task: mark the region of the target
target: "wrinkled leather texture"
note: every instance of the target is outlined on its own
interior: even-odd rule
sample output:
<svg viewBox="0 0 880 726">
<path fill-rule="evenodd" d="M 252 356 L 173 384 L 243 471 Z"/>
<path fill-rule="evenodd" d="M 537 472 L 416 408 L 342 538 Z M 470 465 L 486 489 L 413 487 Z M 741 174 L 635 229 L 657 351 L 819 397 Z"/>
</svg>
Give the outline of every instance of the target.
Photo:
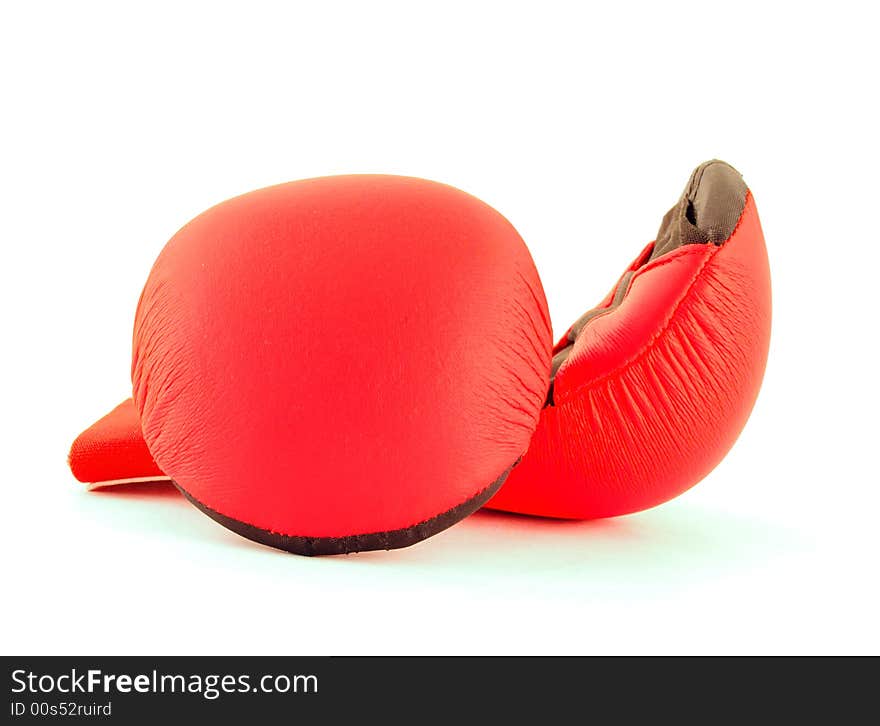
<svg viewBox="0 0 880 726">
<path fill-rule="evenodd" d="M 769 269 L 762 231 L 753 198 L 749 193 L 738 225 L 725 244 L 689 244 L 643 265 L 645 251 L 630 269 L 637 269 L 622 304 L 590 320 L 576 340 L 572 352 L 554 378 L 553 405 L 545 407 L 529 451 L 488 506 L 509 511 L 565 518 L 598 518 L 639 511 L 671 499 L 699 481 L 723 458 L 741 431 L 757 397 L 767 358 L 771 318 L 771 299 Z M 569 344 L 564 336 L 554 353 Z M 601 305 L 610 306 L 610 294 Z"/>
<path fill-rule="evenodd" d="M 147 445 L 159 467 L 193 497 L 220 514 L 275 533 L 300 536 L 335 537 L 408 527 L 455 507 L 485 489 L 523 454 L 535 428 L 548 386 L 551 334 L 544 293 L 529 253 L 513 227 L 491 207 L 456 189 L 424 180 L 384 176 L 348 176 L 307 180 L 256 191 L 220 204 L 188 223 L 165 247 L 151 271 L 138 306 L 134 330 L 132 376 L 134 399 Z"/>
</svg>

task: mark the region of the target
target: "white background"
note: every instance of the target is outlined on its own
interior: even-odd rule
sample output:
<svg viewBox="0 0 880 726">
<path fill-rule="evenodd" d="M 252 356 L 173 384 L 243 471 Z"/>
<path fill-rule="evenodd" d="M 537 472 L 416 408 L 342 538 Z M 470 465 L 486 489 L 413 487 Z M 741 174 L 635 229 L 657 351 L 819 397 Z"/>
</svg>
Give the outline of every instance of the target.
<svg viewBox="0 0 880 726">
<path fill-rule="evenodd" d="M 2 651 L 9 653 L 776 653 L 874 652 L 878 650 L 877 269 L 880 207 L 877 20 L 870 3 L 479 3 L 147 3 L 5 3 L 0 14 L 0 204 L 2 351 Z M 123 493 L 86 493 L 66 469 L 66 451 L 75 434 L 129 394 L 130 335 L 135 303 L 154 257 L 178 227 L 208 206 L 235 194 L 285 180 L 344 172 L 386 172 L 423 176 L 451 183 L 486 200 L 509 218 L 530 245 L 546 289 L 557 334 L 601 298 L 635 253 L 650 240 L 695 165 L 716 156 L 741 169 L 757 199 L 772 260 L 775 317 L 770 361 L 758 406 L 733 451 L 704 482 L 677 500 L 645 514 L 591 523 L 554 522 L 484 512 L 408 550 L 319 559 L 299 558 L 249 543 L 209 520 L 164 486 Z"/>
</svg>

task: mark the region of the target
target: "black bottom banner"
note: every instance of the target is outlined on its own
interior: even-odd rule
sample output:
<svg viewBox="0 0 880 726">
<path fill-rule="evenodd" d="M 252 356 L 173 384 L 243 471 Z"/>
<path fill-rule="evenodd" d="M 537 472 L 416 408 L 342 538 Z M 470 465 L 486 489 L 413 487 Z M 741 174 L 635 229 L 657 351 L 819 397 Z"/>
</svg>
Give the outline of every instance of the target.
<svg viewBox="0 0 880 726">
<path fill-rule="evenodd" d="M 827 705 L 836 719 L 870 693 L 872 668 L 841 668 L 830 663 L 808 669 L 806 659 L 763 659 L 553 658 L 363 657 L 4 657 L 7 698 L 4 722 L 13 724 L 41 720 L 110 721 L 125 724 L 187 721 L 260 723 L 268 721 L 333 723 L 344 717 L 380 724 L 449 718 L 459 722 L 483 711 L 498 719 L 503 713 L 544 723 L 571 716 L 604 721 L 638 713 L 680 717 L 689 713 L 708 723 L 722 715 L 764 720 L 774 713 L 790 718 L 800 705 L 817 718 Z M 833 674 L 848 673 L 842 697 L 831 701 Z"/>
</svg>

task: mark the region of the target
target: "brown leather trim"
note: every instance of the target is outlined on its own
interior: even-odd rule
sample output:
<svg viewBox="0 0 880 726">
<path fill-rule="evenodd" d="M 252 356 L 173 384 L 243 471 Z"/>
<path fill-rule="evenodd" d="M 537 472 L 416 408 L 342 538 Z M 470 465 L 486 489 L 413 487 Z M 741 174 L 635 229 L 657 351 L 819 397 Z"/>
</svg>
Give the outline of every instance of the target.
<svg viewBox="0 0 880 726">
<path fill-rule="evenodd" d="M 388 550 L 406 547 L 441 532 L 482 507 L 499 489 L 519 459 L 488 486 L 466 501 L 442 513 L 409 527 L 379 532 L 338 537 L 316 537 L 280 534 L 240 521 L 217 512 L 193 497 L 176 482 L 172 481 L 179 491 L 199 510 L 228 529 L 246 538 L 262 544 L 296 554 L 308 556 L 346 554 L 359 551 L 378 550 Z"/>
<path fill-rule="evenodd" d="M 702 164 L 694 170 L 677 204 L 665 215 L 657 236 L 651 260 L 656 259 L 686 244 L 704 244 L 711 243 L 719 246 L 730 237 L 742 214 L 745 205 L 748 189 L 741 175 L 731 166 L 720 160 L 712 160 Z"/>
<path fill-rule="evenodd" d="M 644 264 L 655 260 L 687 244 L 713 244 L 720 246 L 730 237 L 743 213 L 748 193 L 748 188 L 739 172 L 727 163 L 719 160 L 711 160 L 700 165 L 694 170 L 678 202 L 663 218 L 652 252 Z M 591 309 L 572 325 L 567 334 L 568 344 L 552 357 L 551 380 L 546 405 L 554 405 L 553 393 L 555 377 L 572 352 L 575 340 L 592 320 L 615 309 L 624 300 L 635 271 L 629 271 L 620 279 L 610 306 Z"/>
</svg>

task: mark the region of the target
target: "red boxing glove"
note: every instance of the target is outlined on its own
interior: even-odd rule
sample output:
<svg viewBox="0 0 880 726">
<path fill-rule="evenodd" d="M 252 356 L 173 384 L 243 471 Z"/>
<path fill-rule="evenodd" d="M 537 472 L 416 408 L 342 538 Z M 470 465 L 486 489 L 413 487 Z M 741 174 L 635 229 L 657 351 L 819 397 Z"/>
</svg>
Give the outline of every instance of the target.
<svg viewBox="0 0 880 726">
<path fill-rule="evenodd" d="M 757 397 L 767 358 L 771 319 L 771 292 L 767 254 L 754 200 L 738 172 L 723 162 L 711 161 L 696 168 L 678 204 L 665 217 L 656 240 L 641 253 L 604 300 L 575 323 L 554 348 L 552 390 L 529 451 L 488 506 L 509 511 L 568 518 L 599 518 L 639 511 L 667 501 L 694 485 L 719 463 L 740 433 Z"/>
<path fill-rule="evenodd" d="M 220 523 L 250 539 L 300 554 L 327 554 L 406 546 L 439 532 L 480 507 L 493 495 L 526 449 L 548 391 L 551 333 L 544 294 L 530 255 L 514 228 L 492 208 L 455 188 L 419 179 L 389 176 L 342 176 L 307 180 L 266 188 L 227 201 L 198 216 L 171 239 L 153 266 L 140 300 L 135 319 L 132 372 L 134 403 L 123 404 L 75 441 L 69 460 L 76 478 L 91 482 L 170 477 L 193 504 Z"/>
<path fill-rule="evenodd" d="M 69 453 L 69 462 L 76 479 L 90 484 L 89 488 L 170 479 L 161 470 L 152 457 L 143 438 L 139 418 L 131 398 L 119 405 L 84 432 L 74 442 Z"/>
<path fill-rule="evenodd" d="M 519 236 L 497 212 L 456 189 L 421 180 L 377 175 L 315 179 L 264 189 L 226 202 L 196 218 L 169 242 L 151 272 L 136 315 L 132 375 L 135 395 L 79 437 L 71 450 L 71 467 L 78 479 L 99 484 L 169 477 L 199 509 L 245 537 L 295 552 L 315 554 L 406 546 L 452 525 L 491 498 L 532 439 L 528 452 L 488 506 L 518 512 L 576 519 L 631 513 L 666 501 L 698 482 L 722 459 L 743 427 L 756 398 L 766 362 L 770 330 L 770 282 L 766 252 L 754 202 L 739 173 L 721 161 L 698 166 L 678 204 L 665 217 L 657 239 L 639 255 L 604 301 L 574 324 L 551 353 L 546 302 L 531 260 Z"/>
</svg>

